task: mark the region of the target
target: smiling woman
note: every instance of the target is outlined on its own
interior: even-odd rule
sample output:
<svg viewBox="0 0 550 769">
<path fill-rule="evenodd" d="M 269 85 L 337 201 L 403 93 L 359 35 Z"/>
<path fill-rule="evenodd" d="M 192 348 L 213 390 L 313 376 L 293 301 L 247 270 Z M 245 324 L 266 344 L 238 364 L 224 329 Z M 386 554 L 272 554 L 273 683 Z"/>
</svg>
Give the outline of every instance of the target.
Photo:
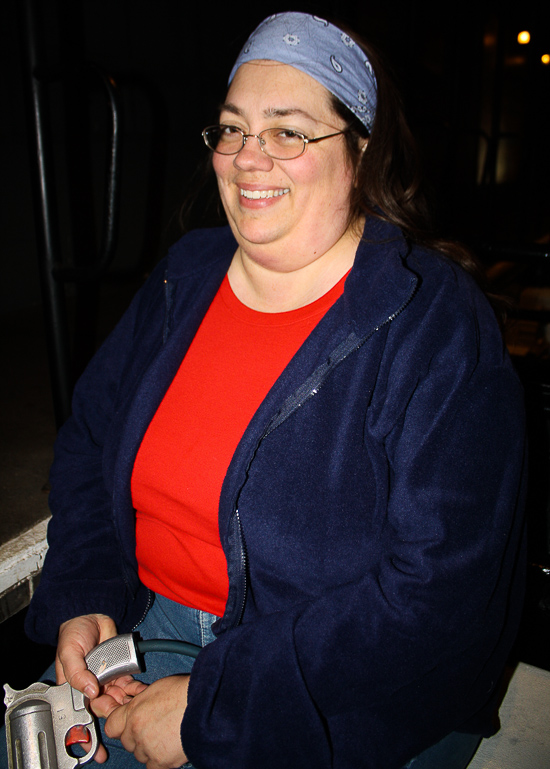
<svg viewBox="0 0 550 769">
<path fill-rule="evenodd" d="M 51 476 L 49 552 L 26 622 L 34 639 L 58 644 L 57 675 L 88 695 L 95 713 L 106 718 L 104 733 L 111 768 L 173 769 L 189 759 L 199 769 L 405 769 L 465 769 L 482 735 L 492 734 L 499 682 L 517 627 L 521 608 L 524 463 L 522 392 L 503 345 L 494 312 L 477 284 L 458 262 L 471 266 L 463 252 L 445 243 L 433 249 L 408 131 L 397 95 L 378 58 L 347 32 L 321 18 L 286 12 L 267 18 L 248 40 L 233 69 L 218 124 L 203 130 L 229 226 L 190 232 L 173 246 L 77 384 L 71 417 L 59 434 Z M 101 640 L 137 627 L 144 638 L 172 637 L 204 646 L 194 665 L 163 658 L 139 683 L 122 677 L 102 688 L 85 666 L 84 655 Z"/>
<path fill-rule="evenodd" d="M 276 159 L 258 142 L 246 141 L 236 154 L 222 154 L 215 148 L 214 167 L 224 208 L 234 235 L 239 245 L 228 274 L 231 287 L 242 302 L 255 309 L 274 312 L 295 309 L 321 297 L 351 268 L 362 229 L 359 222 L 350 221 L 350 201 L 354 172 L 348 160 L 346 146 L 343 136 L 344 122 L 332 110 L 329 90 L 308 75 L 288 65 L 272 61 L 254 61 L 241 65 L 233 80 L 219 118 L 222 125 L 232 124 L 246 135 L 258 135 L 263 131 L 275 129 L 296 132 L 306 137 L 330 134 L 331 138 L 321 143 L 300 144 L 300 150 L 294 158 L 286 160 Z"/>
</svg>

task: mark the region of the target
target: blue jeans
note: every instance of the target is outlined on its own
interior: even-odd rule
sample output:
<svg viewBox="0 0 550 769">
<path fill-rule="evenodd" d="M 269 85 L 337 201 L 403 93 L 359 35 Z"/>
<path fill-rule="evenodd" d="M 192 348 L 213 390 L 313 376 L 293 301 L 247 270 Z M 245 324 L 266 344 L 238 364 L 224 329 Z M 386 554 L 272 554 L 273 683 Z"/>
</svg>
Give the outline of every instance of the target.
<svg viewBox="0 0 550 769">
<path fill-rule="evenodd" d="M 161 596 L 156 596 L 154 603 L 138 630 L 144 640 L 161 638 L 186 641 L 203 647 L 215 639 L 210 627 L 217 618 L 212 615 L 180 605 Z M 472 758 L 480 741 L 480 737 L 454 732 L 407 763 L 402 769 L 465 769 Z M 160 652 L 147 654 L 145 659 L 146 671 L 136 677 L 149 684 L 162 677 L 190 672 L 194 661 L 192 658 L 172 653 Z M 109 760 L 105 765 L 106 769 L 143 769 L 143 765 L 124 749 L 119 741 L 110 739 L 103 732 L 103 719 L 98 719 L 103 742 L 109 752 Z M 53 664 L 40 679 L 50 683 L 55 683 L 55 672 Z M 7 769 L 6 752 L 4 748 L 0 753 L 0 769 Z M 3 728 L 0 732 L 0 739 L 5 747 L 5 734 Z M 184 765 L 186 769 L 194 769 L 189 763 Z M 91 763 L 89 767 L 98 766 Z"/>
</svg>

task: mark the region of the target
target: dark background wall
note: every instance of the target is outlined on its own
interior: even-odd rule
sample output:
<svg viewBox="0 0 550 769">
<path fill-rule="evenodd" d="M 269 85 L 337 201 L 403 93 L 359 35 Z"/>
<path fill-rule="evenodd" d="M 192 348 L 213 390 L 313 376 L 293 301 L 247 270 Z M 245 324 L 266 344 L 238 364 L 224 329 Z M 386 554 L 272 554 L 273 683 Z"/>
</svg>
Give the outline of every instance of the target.
<svg viewBox="0 0 550 769">
<path fill-rule="evenodd" d="M 500 239 L 530 241 L 547 237 L 550 230 L 548 176 L 550 162 L 546 129 L 550 107 L 550 69 L 538 60 L 545 45 L 550 53 L 550 33 L 542 18 L 543 3 L 530 0 L 514 4 L 483 1 L 450 5 L 427 1 L 343 2 L 237 4 L 233 12 L 224 4 L 191 4 L 176 0 L 38 0 L 45 66 L 56 75 L 64 72 L 65 81 L 53 78 L 48 90 L 53 138 L 63 259 L 80 263 L 92 259 L 97 250 L 108 116 L 100 89 L 82 66 L 93 61 L 116 79 L 123 104 L 123 135 L 122 208 L 114 272 L 148 268 L 178 235 L 177 212 L 182 199 L 192 185 L 192 172 L 204 151 L 199 131 L 214 118 L 230 66 L 250 30 L 267 14 L 281 10 L 305 10 L 341 19 L 378 44 L 393 65 L 404 92 L 409 116 L 419 138 L 443 230 L 467 239 Z M 1 133 L 3 209 L 2 213 L 0 306 L 5 310 L 39 302 L 29 163 L 21 68 L 21 33 L 16 16 L 25 0 L 7 0 L 3 7 L 2 48 L 5 67 Z M 534 41 L 521 48 L 514 39 L 521 28 L 530 28 Z"/>
</svg>

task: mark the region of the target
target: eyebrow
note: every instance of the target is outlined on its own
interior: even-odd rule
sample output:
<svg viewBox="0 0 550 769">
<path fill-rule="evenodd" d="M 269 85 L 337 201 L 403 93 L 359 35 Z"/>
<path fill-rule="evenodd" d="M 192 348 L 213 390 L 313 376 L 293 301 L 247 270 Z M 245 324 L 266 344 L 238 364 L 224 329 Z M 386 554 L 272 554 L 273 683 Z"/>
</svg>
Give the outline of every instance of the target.
<svg viewBox="0 0 550 769">
<path fill-rule="evenodd" d="M 266 108 L 263 112 L 264 117 L 268 118 L 279 117 L 285 117 L 299 115 L 315 121 L 317 120 L 306 111 L 296 107 L 288 108 L 282 108 L 273 107 L 269 108 Z M 243 117 L 243 111 L 238 107 L 232 103 L 225 103 L 220 106 L 220 111 L 224 111 L 239 116 Z"/>
</svg>

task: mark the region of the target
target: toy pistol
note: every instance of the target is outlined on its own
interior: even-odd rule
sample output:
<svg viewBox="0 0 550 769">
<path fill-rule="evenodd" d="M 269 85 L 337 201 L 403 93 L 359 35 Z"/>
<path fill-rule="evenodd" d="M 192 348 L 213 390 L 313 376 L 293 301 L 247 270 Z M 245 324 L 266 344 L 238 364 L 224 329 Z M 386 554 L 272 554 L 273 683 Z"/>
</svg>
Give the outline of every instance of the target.
<svg viewBox="0 0 550 769">
<path fill-rule="evenodd" d="M 93 716 L 87 708 L 84 695 L 66 683 L 53 687 L 38 681 L 22 691 L 13 690 L 8 684 L 4 685 L 6 710 L 6 734 L 9 769 L 72 769 L 93 759 L 99 744 L 97 725 Z M 85 658 L 88 669 L 96 676 L 101 685 L 121 675 L 141 672 L 143 668 L 138 651 L 138 643 L 131 633 L 113 637 L 94 648 Z M 73 744 L 91 742 L 89 753 L 80 757 L 73 756 L 68 750 Z"/>
</svg>

